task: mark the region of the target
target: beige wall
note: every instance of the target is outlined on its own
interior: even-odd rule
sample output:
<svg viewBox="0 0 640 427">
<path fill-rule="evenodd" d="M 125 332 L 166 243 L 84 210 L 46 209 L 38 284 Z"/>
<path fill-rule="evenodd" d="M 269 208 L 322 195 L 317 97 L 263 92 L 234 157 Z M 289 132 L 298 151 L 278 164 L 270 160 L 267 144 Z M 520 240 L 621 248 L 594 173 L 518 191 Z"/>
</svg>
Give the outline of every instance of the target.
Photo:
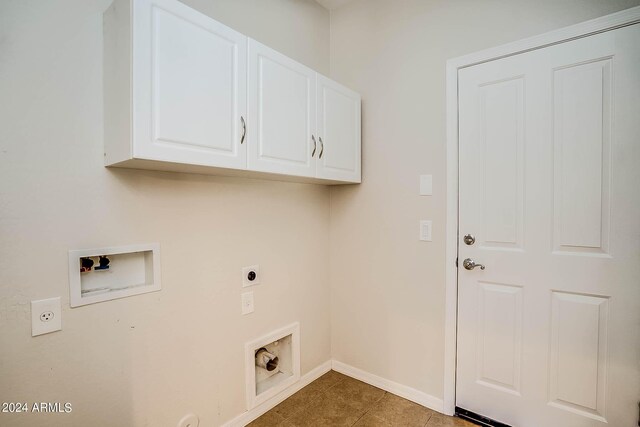
<svg viewBox="0 0 640 427">
<path fill-rule="evenodd" d="M 361 93 L 363 102 L 363 183 L 359 186 L 338 187 L 331 190 L 332 355 L 335 359 L 439 398 L 443 397 L 445 201 L 445 63 L 447 59 L 597 17 L 639 4 L 639 0 L 484 0 L 357 0 L 331 12 L 331 76 Z M 418 178 L 419 174 L 433 174 L 434 196 L 418 197 Z M 418 242 L 418 223 L 420 219 L 433 219 L 433 242 Z"/>
<path fill-rule="evenodd" d="M 245 409 L 243 352 L 245 342 L 293 321 L 301 321 L 302 374 L 330 358 L 330 331 L 328 271 L 329 223 L 329 189 L 320 186 L 193 175 L 104 169 L 102 165 L 102 11 L 108 7 L 110 0 L 43 1 L 2 0 L 0 10 L 0 402 L 72 402 L 74 411 L 69 415 L 0 414 L 0 426 L 174 426 L 183 415 L 192 411 L 201 416 L 201 426 L 215 426 L 241 413 Z M 329 13 L 311 0 L 190 0 L 186 3 L 318 70 L 328 73 Z M 162 248 L 163 291 L 72 309 L 68 306 L 67 250 L 158 241 Z M 30 300 L 59 296 L 63 297 L 63 331 L 34 338 L 30 336 Z M 262 284 L 255 289 L 256 312 L 248 316 L 240 316 L 241 267 L 257 263 L 261 266 Z"/>
</svg>

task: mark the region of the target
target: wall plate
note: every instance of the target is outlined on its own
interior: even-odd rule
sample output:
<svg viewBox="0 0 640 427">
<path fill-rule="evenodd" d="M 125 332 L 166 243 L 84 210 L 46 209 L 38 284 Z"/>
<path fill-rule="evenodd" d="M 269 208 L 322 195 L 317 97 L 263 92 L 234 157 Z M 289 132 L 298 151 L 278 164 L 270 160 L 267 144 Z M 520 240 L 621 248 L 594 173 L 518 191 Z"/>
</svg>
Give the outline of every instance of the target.
<svg viewBox="0 0 640 427">
<path fill-rule="evenodd" d="M 61 302 L 60 297 L 31 301 L 32 334 L 32 336 L 36 336 L 57 331 L 62 329 L 61 324 Z"/>
<path fill-rule="evenodd" d="M 247 266 L 242 269 L 242 287 L 247 287 L 256 285 L 260 284 L 260 273 L 259 269 L 260 269 L 259 265 L 253 265 L 251 266 Z M 251 272 L 255 272 L 255 278 L 252 280 L 248 279 Z"/>
<path fill-rule="evenodd" d="M 243 315 L 249 314 L 253 312 L 254 310 L 254 296 L 253 292 L 246 292 L 241 295 L 241 311 Z"/>
<path fill-rule="evenodd" d="M 432 175 L 420 175 L 420 195 L 424 196 L 428 196 L 432 195 Z"/>
<path fill-rule="evenodd" d="M 420 230 L 419 239 L 422 241 L 432 241 L 432 221 L 430 220 L 421 220 L 420 223 Z"/>
<path fill-rule="evenodd" d="M 199 425 L 199 420 L 198 416 L 192 413 L 186 415 L 179 421 L 177 426 L 180 427 L 198 427 Z"/>
</svg>

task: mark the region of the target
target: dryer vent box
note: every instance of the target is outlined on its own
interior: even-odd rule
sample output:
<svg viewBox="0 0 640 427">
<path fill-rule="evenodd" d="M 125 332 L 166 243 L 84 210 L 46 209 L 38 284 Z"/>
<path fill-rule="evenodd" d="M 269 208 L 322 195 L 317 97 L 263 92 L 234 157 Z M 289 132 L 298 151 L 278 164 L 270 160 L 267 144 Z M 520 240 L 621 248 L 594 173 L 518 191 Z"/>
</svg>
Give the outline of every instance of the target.
<svg viewBox="0 0 640 427">
<path fill-rule="evenodd" d="M 247 408 L 251 409 L 281 392 L 300 379 L 300 360 L 299 323 L 295 323 L 246 344 L 245 350 L 246 380 Z M 269 364 L 264 364 L 265 360 L 270 360 Z M 277 363 L 273 363 L 274 359 Z"/>
</svg>

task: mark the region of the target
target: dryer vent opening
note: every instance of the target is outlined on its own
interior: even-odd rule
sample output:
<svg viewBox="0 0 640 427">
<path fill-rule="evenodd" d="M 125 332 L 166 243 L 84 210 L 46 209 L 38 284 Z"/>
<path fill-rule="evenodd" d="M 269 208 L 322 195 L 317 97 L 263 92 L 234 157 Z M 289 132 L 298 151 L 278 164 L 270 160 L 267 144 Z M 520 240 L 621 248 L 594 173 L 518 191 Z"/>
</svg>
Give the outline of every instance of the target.
<svg viewBox="0 0 640 427">
<path fill-rule="evenodd" d="M 255 359 L 256 361 L 256 366 L 263 368 L 270 372 L 275 370 L 278 366 L 279 361 L 278 357 L 273 354 L 268 352 L 266 348 L 263 347 L 256 351 Z"/>
</svg>

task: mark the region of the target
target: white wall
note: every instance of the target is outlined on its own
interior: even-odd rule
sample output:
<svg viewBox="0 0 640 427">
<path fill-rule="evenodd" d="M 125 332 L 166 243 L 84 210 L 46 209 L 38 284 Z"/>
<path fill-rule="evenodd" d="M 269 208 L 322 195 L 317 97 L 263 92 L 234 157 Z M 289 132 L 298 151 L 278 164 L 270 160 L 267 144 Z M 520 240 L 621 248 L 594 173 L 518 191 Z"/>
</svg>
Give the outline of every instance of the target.
<svg viewBox="0 0 640 427">
<path fill-rule="evenodd" d="M 400 0 L 357 0 L 331 12 L 331 76 L 361 93 L 363 102 L 363 184 L 331 189 L 331 220 L 332 352 L 334 359 L 408 386 L 438 398 L 443 398 L 445 205 L 445 63 L 447 59 L 555 29 L 637 5 L 639 0 L 484 0 Z M 419 219 L 433 219 L 433 243 L 418 242 Z M 433 174 L 434 196 L 418 197 L 419 174 Z"/>
<path fill-rule="evenodd" d="M 0 426 L 173 426 L 190 410 L 201 416 L 201 426 L 217 426 L 245 410 L 243 352 L 245 342 L 293 321 L 301 321 L 302 374 L 330 358 L 330 331 L 328 271 L 329 223 L 329 190 L 322 186 L 193 175 L 107 169 L 103 167 L 102 76 L 102 15 L 110 0 L 0 1 L 0 402 L 72 402 L 74 411 L 70 415 L 0 414 Z M 312 0 L 190 0 L 186 3 L 322 72 L 328 72 L 329 13 Z M 67 250 L 158 241 L 162 249 L 163 291 L 72 309 L 68 305 Z M 31 338 L 29 300 L 61 296 L 63 303 L 63 331 Z M 255 289 L 255 314 L 240 316 L 241 267 L 257 263 L 261 266 L 262 284 Z"/>
</svg>

